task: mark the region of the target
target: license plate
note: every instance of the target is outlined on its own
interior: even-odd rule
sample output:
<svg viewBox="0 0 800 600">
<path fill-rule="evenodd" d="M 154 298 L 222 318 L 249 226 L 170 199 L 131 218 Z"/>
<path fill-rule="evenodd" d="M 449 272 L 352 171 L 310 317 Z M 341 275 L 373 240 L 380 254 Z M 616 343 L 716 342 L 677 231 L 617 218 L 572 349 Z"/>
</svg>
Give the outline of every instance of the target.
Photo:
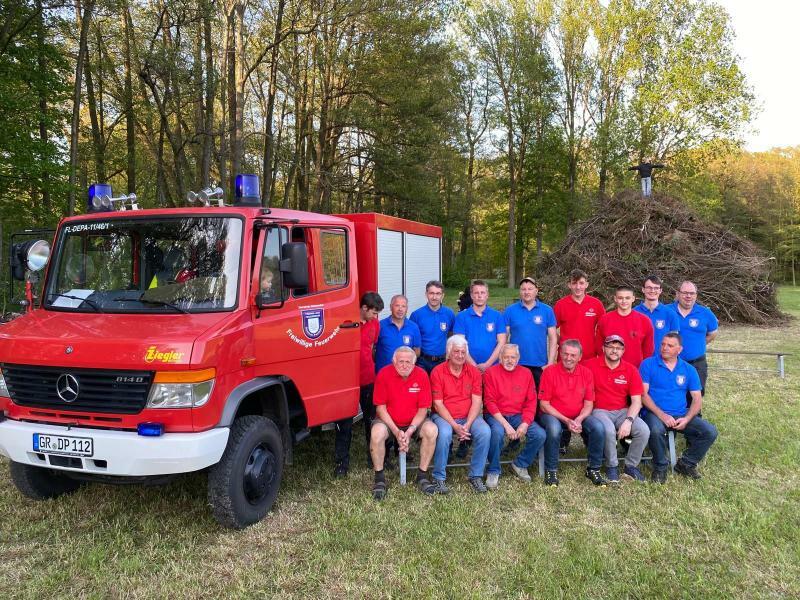
<svg viewBox="0 0 800 600">
<path fill-rule="evenodd" d="M 33 451 L 41 453 L 88 457 L 93 456 L 93 438 L 53 435 L 47 434 L 33 433 Z"/>
</svg>

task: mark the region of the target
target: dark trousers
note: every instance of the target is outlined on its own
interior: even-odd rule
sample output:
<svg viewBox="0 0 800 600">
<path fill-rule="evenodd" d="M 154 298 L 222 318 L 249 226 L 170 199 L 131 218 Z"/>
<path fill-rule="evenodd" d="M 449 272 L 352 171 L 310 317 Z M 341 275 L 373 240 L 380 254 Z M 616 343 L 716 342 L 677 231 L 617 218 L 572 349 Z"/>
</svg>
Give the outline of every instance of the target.
<svg viewBox="0 0 800 600">
<path fill-rule="evenodd" d="M 353 417 L 336 421 L 336 432 L 334 452 L 334 456 L 335 464 L 342 464 L 349 468 L 350 456 L 350 450 L 352 437 Z M 370 433 L 372 421 L 375 417 L 375 407 L 373 403 L 373 384 L 369 384 L 365 386 L 361 386 L 359 400 L 362 412 L 368 460 L 369 462 Z"/>
<path fill-rule="evenodd" d="M 698 358 L 686 362 L 694 366 L 698 373 L 701 383 L 701 392 L 703 396 L 706 388 L 706 384 L 708 372 L 708 368 L 706 356 L 704 355 Z"/>
<path fill-rule="evenodd" d="M 431 371 L 437 366 L 446 360 L 442 357 L 437 360 L 431 360 L 431 357 L 423 353 L 422 352 L 416 364 L 423 369 L 430 375 Z"/>
<path fill-rule="evenodd" d="M 718 432 L 715 426 L 696 415 L 682 431 L 676 431 L 685 435 L 687 446 L 680 459 L 684 463 L 695 467 L 703 458 L 718 436 Z M 660 470 L 666 469 L 669 464 L 667 456 L 667 441 L 666 437 L 667 429 L 663 422 L 654 414 L 648 411 L 642 417 L 650 429 L 649 446 L 653 456 L 653 467 Z"/>
<path fill-rule="evenodd" d="M 535 384 L 537 393 L 538 393 L 543 367 L 539 366 L 523 365 L 532 373 L 534 380 Z"/>
</svg>

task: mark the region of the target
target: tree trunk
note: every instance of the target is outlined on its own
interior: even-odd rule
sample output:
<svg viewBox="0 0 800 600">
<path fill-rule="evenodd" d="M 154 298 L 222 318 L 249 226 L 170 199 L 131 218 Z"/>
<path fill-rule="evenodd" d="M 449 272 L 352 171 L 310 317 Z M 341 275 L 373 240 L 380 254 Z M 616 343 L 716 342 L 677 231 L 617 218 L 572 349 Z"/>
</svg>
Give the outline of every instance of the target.
<svg viewBox="0 0 800 600">
<path fill-rule="evenodd" d="M 123 13 L 123 41 L 125 80 L 124 89 L 124 107 L 126 122 L 126 149 L 127 159 L 126 163 L 127 185 L 127 193 L 135 193 L 136 189 L 136 144 L 135 117 L 133 105 L 133 91 L 131 50 L 132 24 L 129 7 L 126 1 Z"/>
<path fill-rule="evenodd" d="M 263 166 L 262 204 L 268 207 L 271 197 L 271 191 L 273 186 L 272 169 L 274 147 L 272 123 L 277 86 L 278 54 L 281 36 L 282 22 L 285 4 L 285 0 L 278 0 L 278 4 L 271 56 L 270 73 L 270 78 L 267 99 L 267 108 L 265 120 L 265 139 L 263 159 Z"/>
<path fill-rule="evenodd" d="M 39 134 L 41 149 L 39 160 L 43 163 L 49 159 L 46 154 L 49 141 L 46 118 L 48 108 L 47 99 L 47 92 L 40 84 L 39 91 Z M 44 23 L 41 0 L 36 0 L 37 22 L 36 32 L 38 47 L 37 65 L 41 76 L 43 76 L 47 68 L 44 52 L 45 37 L 44 28 Z M 51 218 L 50 183 L 49 173 L 45 167 L 42 172 L 42 179 L 40 189 L 41 201 L 42 225 L 49 222 Z"/>
<path fill-rule="evenodd" d="M 87 50 L 88 29 L 95 0 L 88 0 L 82 14 L 80 0 L 76 0 L 75 6 L 76 12 L 76 17 L 80 29 L 79 48 L 76 62 L 70 138 L 69 194 L 68 201 L 68 215 L 74 215 L 75 209 L 75 187 L 78 158 L 78 144 L 80 113 L 80 107 L 84 60 Z"/>
</svg>

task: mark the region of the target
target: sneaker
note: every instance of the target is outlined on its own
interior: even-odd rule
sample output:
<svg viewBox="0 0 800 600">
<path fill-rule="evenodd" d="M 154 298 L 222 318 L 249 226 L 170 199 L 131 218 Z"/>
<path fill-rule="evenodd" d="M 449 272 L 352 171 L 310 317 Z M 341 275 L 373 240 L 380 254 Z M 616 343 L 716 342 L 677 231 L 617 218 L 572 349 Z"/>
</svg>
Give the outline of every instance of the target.
<svg viewBox="0 0 800 600">
<path fill-rule="evenodd" d="M 531 482 L 531 478 L 529 474 L 527 469 L 518 466 L 512 461 L 511 466 L 512 470 L 515 474 L 518 477 L 522 480 L 527 483 Z"/>
<path fill-rule="evenodd" d="M 449 493 L 450 489 L 446 484 L 444 480 L 434 479 L 433 486 L 434 484 L 435 492 L 436 494 L 445 495 Z"/>
<path fill-rule="evenodd" d="M 498 487 L 500 474 L 493 473 L 495 474 L 487 474 L 485 486 L 492 491 Z"/>
<path fill-rule="evenodd" d="M 423 476 L 417 480 L 417 487 L 423 494 L 428 496 L 432 496 L 435 492 L 436 487 L 427 477 Z"/>
<path fill-rule="evenodd" d="M 487 493 L 487 488 L 484 483 L 481 477 L 470 477 L 469 482 L 473 489 L 477 493 Z"/>
<path fill-rule="evenodd" d="M 342 478 L 347 476 L 349 470 L 349 466 L 345 463 L 341 462 L 335 465 L 334 472 L 334 478 Z"/>
<path fill-rule="evenodd" d="M 701 474 L 697 471 L 695 465 L 689 465 L 682 460 L 684 459 L 679 459 L 675 465 L 674 470 L 677 473 L 681 475 L 692 479 L 697 480 L 702 478 Z"/>
<path fill-rule="evenodd" d="M 606 467 L 606 476 L 609 482 L 613 484 L 616 484 L 620 482 L 619 475 L 618 467 Z"/>
<path fill-rule="evenodd" d="M 545 485 L 549 487 L 558 487 L 559 481 L 557 475 L 557 471 L 546 471 L 545 478 Z"/>
<path fill-rule="evenodd" d="M 654 469 L 651 476 L 651 479 L 653 483 L 661 484 L 665 484 L 667 479 L 667 469 Z"/>
<path fill-rule="evenodd" d="M 643 482 L 647 480 L 645 477 L 637 467 L 629 466 L 625 466 L 624 471 L 624 475 L 630 478 L 635 481 Z"/>
<path fill-rule="evenodd" d="M 373 482 L 372 493 L 374 500 L 379 501 L 383 500 L 386 496 L 387 492 L 387 488 L 385 480 L 381 480 Z"/>
<path fill-rule="evenodd" d="M 585 474 L 588 479 L 596 486 L 604 487 L 608 485 L 609 481 L 605 478 L 603 476 L 598 468 L 594 468 L 587 467 Z"/>
</svg>

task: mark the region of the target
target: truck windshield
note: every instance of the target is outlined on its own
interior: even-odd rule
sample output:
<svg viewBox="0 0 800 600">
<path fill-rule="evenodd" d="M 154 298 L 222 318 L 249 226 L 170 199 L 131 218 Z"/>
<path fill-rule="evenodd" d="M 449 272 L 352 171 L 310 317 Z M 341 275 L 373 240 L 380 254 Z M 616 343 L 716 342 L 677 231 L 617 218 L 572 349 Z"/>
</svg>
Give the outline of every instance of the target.
<svg viewBox="0 0 800 600">
<path fill-rule="evenodd" d="M 184 217 L 153 220 L 131 219 L 111 219 L 67 224 L 62 228 L 56 245 L 44 298 L 44 307 L 78 312 L 171 313 L 203 312 L 229 310 L 236 306 L 242 237 L 242 220 L 234 217 Z"/>
</svg>

